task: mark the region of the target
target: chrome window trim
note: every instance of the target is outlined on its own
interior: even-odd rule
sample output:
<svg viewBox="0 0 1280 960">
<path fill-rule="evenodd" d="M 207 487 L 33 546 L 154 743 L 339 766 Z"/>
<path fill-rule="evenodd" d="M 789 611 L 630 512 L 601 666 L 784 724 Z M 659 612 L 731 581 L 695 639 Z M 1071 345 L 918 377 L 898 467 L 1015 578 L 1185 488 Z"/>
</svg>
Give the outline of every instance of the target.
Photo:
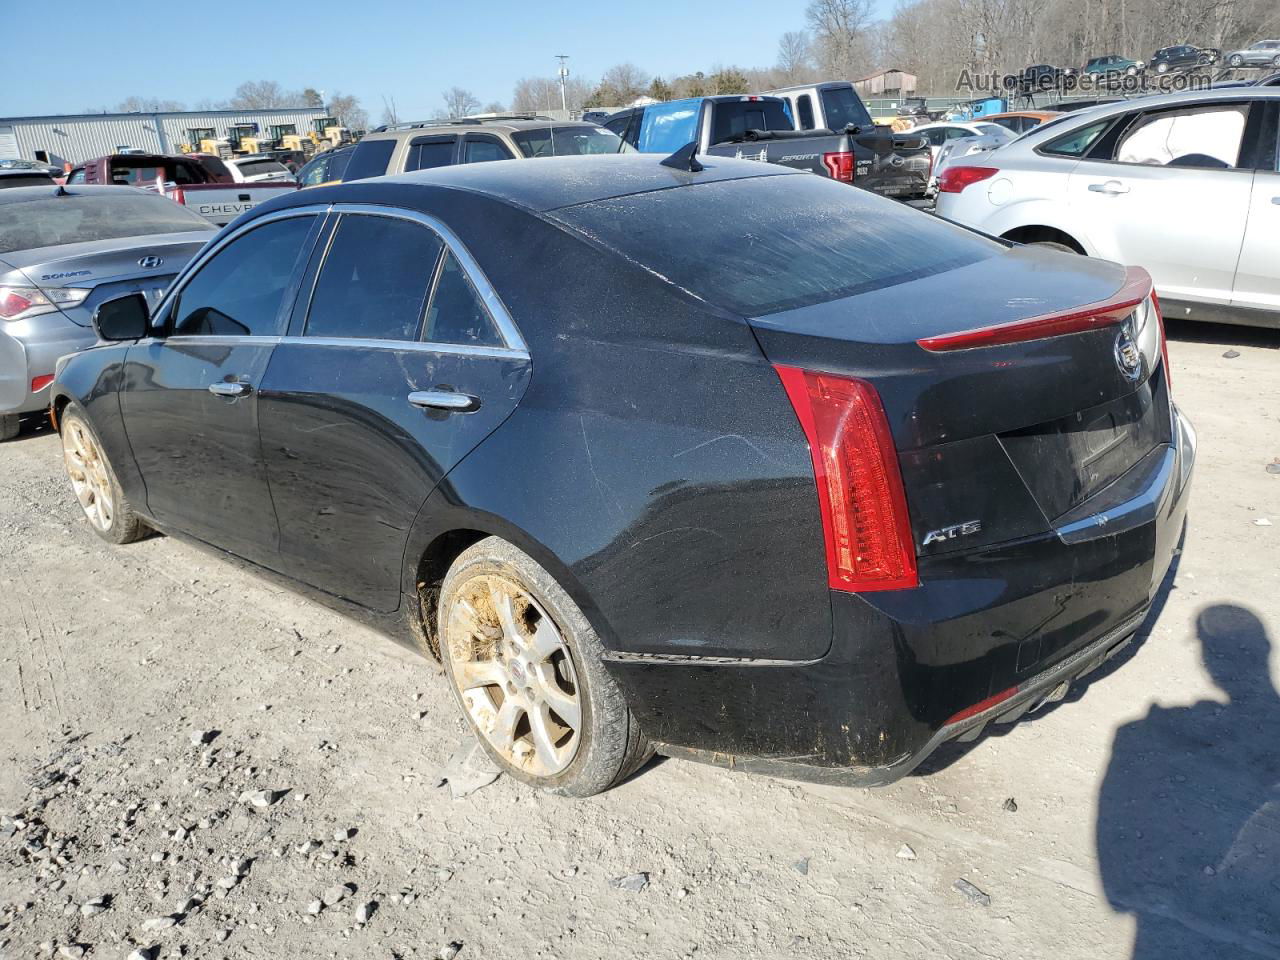
<svg viewBox="0 0 1280 960">
<path fill-rule="evenodd" d="M 458 261 L 494 322 L 507 349 L 527 353 L 527 344 L 499 296 L 469 251 L 453 231 L 436 217 L 416 211 L 402 208 L 372 204 L 338 202 L 330 207 L 331 212 L 337 214 L 357 214 L 398 218 L 415 222 L 436 232 Z"/>
<path fill-rule="evenodd" d="M 153 321 L 168 309 L 172 300 L 185 286 L 196 271 L 232 240 L 253 229 L 271 222 L 301 216 L 327 215 L 332 209 L 332 204 L 325 203 L 288 208 L 258 217 L 230 231 L 225 229 L 209 241 L 206 245 L 178 274 L 152 312 Z M 264 340 L 268 337 L 244 339 Z"/>
<path fill-rule="evenodd" d="M 523 348 L 497 347 L 480 345 L 441 343 L 418 340 L 412 341 L 389 339 L 324 337 L 310 337 L 302 335 L 279 337 L 278 342 L 284 344 L 340 348 L 375 349 L 409 352 L 489 357 L 502 359 L 523 360 L 531 359 L 528 352 Z"/>
</svg>

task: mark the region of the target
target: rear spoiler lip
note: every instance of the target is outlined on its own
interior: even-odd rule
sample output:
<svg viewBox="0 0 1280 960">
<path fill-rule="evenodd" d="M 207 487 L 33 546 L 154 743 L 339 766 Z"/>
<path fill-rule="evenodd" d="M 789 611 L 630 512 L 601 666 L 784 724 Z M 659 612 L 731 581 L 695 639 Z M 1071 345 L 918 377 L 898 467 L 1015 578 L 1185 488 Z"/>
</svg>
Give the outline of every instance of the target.
<svg viewBox="0 0 1280 960">
<path fill-rule="evenodd" d="M 932 352 L 944 352 L 1032 341 L 1118 324 L 1154 292 L 1150 274 L 1142 267 L 1130 266 L 1126 268 L 1124 283 L 1112 297 L 1085 305 L 996 325 L 918 339 L 918 346 Z"/>
</svg>

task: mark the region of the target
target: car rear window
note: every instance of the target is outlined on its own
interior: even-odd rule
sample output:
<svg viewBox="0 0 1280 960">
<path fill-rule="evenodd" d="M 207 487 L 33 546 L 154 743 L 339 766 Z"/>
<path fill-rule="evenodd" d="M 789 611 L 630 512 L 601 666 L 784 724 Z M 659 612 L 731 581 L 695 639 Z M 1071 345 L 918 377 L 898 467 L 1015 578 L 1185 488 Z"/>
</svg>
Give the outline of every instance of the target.
<svg viewBox="0 0 1280 960">
<path fill-rule="evenodd" d="M 549 215 L 706 301 L 752 317 L 837 299 L 961 267 L 993 256 L 1005 249 L 999 243 L 936 218 L 820 177 L 784 175 L 699 184 L 608 199 L 560 209 Z"/>
<path fill-rule="evenodd" d="M 840 131 L 850 124 L 867 129 L 874 126 L 874 122 L 857 93 L 850 87 L 822 89 L 821 97 L 827 128 Z"/>
<path fill-rule="evenodd" d="M 634 151 L 628 144 L 624 143 L 616 133 L 603 127 L 590 126 L 554 127 L 513 132 L 510 136 L 525 158 L 579 155 L 610 154 Z"/>
<path fill-rule="evenodd" d="M 714 104 L 712 110 L 712 143 L 723 143 L 740 137 L 748 130 L 791 130 L 795 128 L 788 105 L 780 100 L 746 100 L 742 101 L 721 101 Z"/>
<path fill-rule="evenodd" d="M 158 234 L 217 229 L 199 215 L 168 199 L 146 193 L 120 189 L 88 195 L 56 197 L 0 205 L 0 254 L 48 246 Z"/>
<path fill-rule="evenodd" d="M 343 177 L 344 182 L 347 182 L 385 175 L 392 154 L 396 144 L 396 140 L 386 139 L 384 140 L 363 140 L 358 144 L 353 152 Z"/>
<path fill-rule="evenodd" d="M 12 174 L 6 173 L 0 176 L 0 188 L 37 186 L 44 185 L 53 185 L 54 181 L 49 175 L 36 172 Z"/>
<path fill-rule="evenodd" d="M 238 163 L 239 171 L 246 176 L 253 176 L 267 174 L 281 175 L 288 177 L 293 176 L 285 165 L 271 159 L 260 159 L 256 160 L 243 160 Z"/>
</svg>

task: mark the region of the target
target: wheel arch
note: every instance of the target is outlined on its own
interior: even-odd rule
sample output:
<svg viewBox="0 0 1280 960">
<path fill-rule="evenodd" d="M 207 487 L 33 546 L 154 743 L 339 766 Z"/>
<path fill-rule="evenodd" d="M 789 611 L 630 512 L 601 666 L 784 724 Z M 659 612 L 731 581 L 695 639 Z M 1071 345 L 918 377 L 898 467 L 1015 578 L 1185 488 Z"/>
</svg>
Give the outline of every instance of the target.
<svg viewBox="0 0 1280 960">
<path fill-rule="evenodd" d="M 1083 255 L 1088 255 L 1086 248 L 1078 239 L 1069 232 L 1058 227 L 1045 224 L 1029 224 L 1020 226 L 1007 230 L 1000 235 L 1002 239 L 1024 244 L 1046 241 L 1060 243 L 1069 247 Z"/>
</svg>

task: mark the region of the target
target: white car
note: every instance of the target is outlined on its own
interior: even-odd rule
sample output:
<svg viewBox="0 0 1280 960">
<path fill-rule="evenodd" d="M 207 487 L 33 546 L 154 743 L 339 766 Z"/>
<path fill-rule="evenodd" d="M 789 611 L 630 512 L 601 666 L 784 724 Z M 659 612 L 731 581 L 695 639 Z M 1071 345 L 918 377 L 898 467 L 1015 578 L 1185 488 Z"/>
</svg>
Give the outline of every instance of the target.
<svg viewBox="0 0 1280 960">
<path fill-rule="evenodd" d="M 285 165 L 269 155 L 263 154 L 252 154 L 229 159 L 226 164 L 236 182 L 278 182 L 293 181 L 296 177 Z"/>
<path fill-rule="evenodd" d="M 936 169 L 944 145 L 955 140 L 978 137 L 999 137 L 1012 140 L 1013 135 L 1008 129 L 996 123 L 981 121 L 940 121 L 920 125 L 905 131 L 913 135 L 924 136 L 930 145 L 933 163 Z"/>
<path fill-rule="evenodd" d="M 1010 241 L 1041 244 L 1146 268 L 1152 276 L 1166 316 L 1280 327 L 1280 171 L 1277 128 L 1280 123 L 1280 88 L 1239 87 L 1146 97 L 1068 114 L 1031 131 L 995 152 L 951 165 L 941 173 L 936 211 L 940 216 Z"/>
</svg>

